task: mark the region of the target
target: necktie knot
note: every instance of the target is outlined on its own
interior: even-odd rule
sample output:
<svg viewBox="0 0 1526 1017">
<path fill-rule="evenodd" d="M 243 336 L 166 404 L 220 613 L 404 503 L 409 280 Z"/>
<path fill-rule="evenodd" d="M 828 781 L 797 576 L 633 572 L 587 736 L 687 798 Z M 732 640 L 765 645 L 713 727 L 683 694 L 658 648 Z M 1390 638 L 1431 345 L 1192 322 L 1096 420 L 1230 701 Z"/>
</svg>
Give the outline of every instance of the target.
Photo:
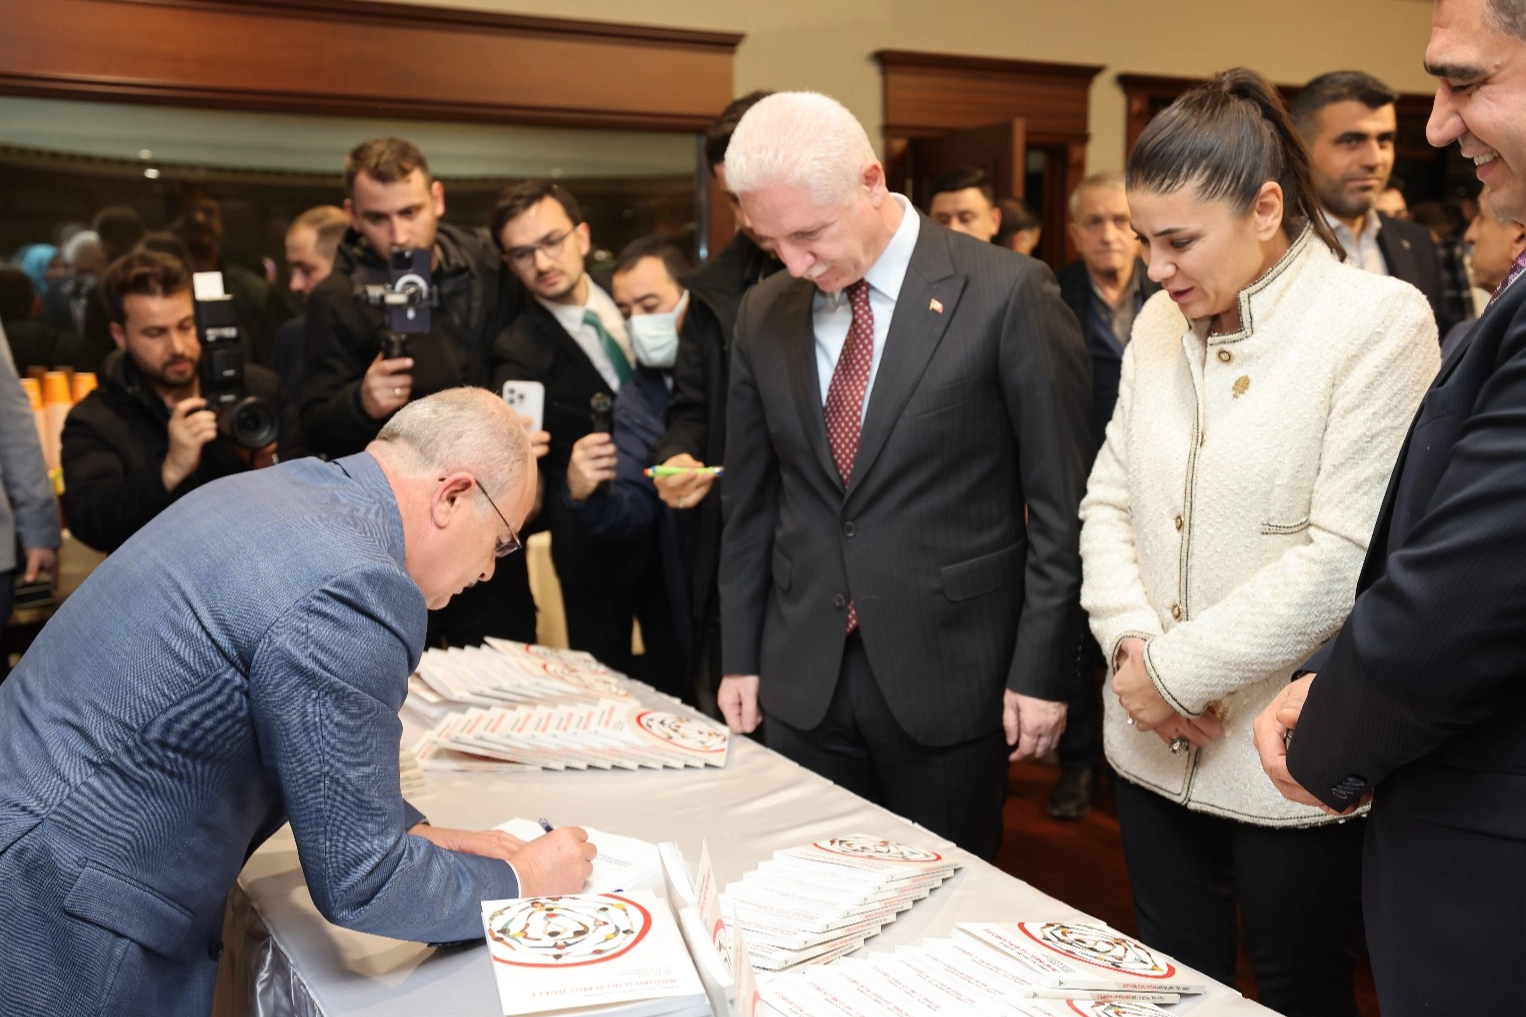
<svg viewBox="0 0 1526 1017">
<path fill-rule="evenodd" d="M 584 323 L 593 328 L 603 349 L 610 360 L 615 373 L 621 385 L 629 381 L 633 372 L 629 360 L 620 346 L 604 325 L 596 310 L 586 309 L 583 317 Z"/>
</svg>

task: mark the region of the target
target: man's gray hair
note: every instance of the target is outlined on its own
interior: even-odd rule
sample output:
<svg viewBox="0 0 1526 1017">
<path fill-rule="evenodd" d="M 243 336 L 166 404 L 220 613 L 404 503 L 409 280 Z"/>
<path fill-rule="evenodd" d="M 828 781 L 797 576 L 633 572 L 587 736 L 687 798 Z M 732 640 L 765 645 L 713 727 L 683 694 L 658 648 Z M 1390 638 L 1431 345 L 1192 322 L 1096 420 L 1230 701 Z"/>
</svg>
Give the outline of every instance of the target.
<svg viewBox="0 0 1526 1017">
<path fill-rule="evenodd" d="M 1487 23 L 1495 30 L 1519 40 L 1526 41 L 1526 0 L 1486 0 L 1485 13 Z"/>
<path fill-rule="evenodd" d="M 726 182 L 733 193 L 744 194 L 779 185 L 806 187 L 818 206 L 836 205 L 849 197 L 861 179 L 865 167 L 878 161 L 864 127 L 842 104 L 823 94 L 810 92 L 779 92 L 762 99 L 749 109 L 737 125 L 725 155 Z"/>
<path fill-rule="evenodd" d="M 472 473 L 495 498 L 513 490 L 524 480 L 529 462 L 529 441 L 524 426 L 506 402 L 485 389 L 458 386 L 408 403 L 388 421 L 375 439 L 402 453 L 405 468 L 444 475 L 460 470 Z"/>
<path fill-rule="evenodd" d="M 1071 221 L 1075 221 L 1078 214 L 1081 194 L 1089 189 L 1111 189 L 1121 191 L 1126 190 L 1124 175 L 1118 171 L 1103 171 L 1086 176 L 1075 188 L 1070 195 L 1068 204 Z"/>
</svg>

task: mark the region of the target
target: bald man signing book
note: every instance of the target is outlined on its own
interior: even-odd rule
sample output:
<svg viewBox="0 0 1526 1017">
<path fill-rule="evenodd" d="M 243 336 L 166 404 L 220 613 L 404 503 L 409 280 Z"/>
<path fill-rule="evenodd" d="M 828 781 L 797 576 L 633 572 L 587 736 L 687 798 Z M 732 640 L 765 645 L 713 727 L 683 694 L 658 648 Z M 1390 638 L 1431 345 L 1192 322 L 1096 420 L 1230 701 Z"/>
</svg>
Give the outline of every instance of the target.
<svg viewBox="0 0 1526 1017">
<path fill-rule="evenodd" d="M 720 586 L 725 677 L 718 698 L 733 730 L 754 731 L 764 714 L 766 744 L 829 779 L 991 859 L 1000 847 L 1008 759 L 1042 756 L 1062 731 L 1080 648 L 1078 509 L 1092 455 L 1088 350 L 1048 268 L 1035 260 L 943 229 L 890 191 L 862 126 L 836 101 L 812 93 L 780 93 L 761 100 L 742 118 L 727 149 L 726 176 L 753 227 L 788 268 L 751 289 L 740 309 L 732 355 Z"/>
</svg>

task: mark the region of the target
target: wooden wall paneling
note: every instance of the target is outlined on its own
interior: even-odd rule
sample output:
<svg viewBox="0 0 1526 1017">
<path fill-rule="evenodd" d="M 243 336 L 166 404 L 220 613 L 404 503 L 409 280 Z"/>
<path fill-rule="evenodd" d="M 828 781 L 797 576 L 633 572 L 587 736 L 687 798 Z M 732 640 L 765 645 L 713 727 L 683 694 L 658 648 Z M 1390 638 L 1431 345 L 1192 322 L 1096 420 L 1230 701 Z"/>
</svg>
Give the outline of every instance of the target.
<svg viewBox="0 0 1526 1017">
<path fill-rule="evenodd" d="M 731 100 L 733 51 L 741 36 L 552 20 L 346 0 L 245 3 L 228 0 L 51 0 L 9 5 L 6 30 L 0 37 L 0 92 L 73 98 L 111 99 L 259 110 L 591 127 L 699 131 Z"/>
<path fill-rule="evenodd" d="M 741 35 L 352 0 L 57 0 L 8 4 L 6 29 L 0 36 L 0 94 L 200 106 L 210 108 L 570 127 L 702 132 L 733 96 L 733 55 Z M 711 250 L 731 237 L 731 213 L 708 194 Z"/>
<path fill-rule="evenodd" d="M 887 174 L 894 189 L 903 189 L 907 182 L 909 141 L 1019 118 L 1025 122 L 1027 146 L 1044 148 L 1051 157 L 1045 195 L 1027 195 L 1045 222 L 1045 258 L 1056 268 L 1078 256 L 1065 229 L 1067 214 L 1064 199 L 1084 175 L 1086 145 L 1088 140 L 1089 87 L 1102 66 L 1058 64 L 903 51 L 883 50 L 874 54 L 882 68 Z"/>
</svg>

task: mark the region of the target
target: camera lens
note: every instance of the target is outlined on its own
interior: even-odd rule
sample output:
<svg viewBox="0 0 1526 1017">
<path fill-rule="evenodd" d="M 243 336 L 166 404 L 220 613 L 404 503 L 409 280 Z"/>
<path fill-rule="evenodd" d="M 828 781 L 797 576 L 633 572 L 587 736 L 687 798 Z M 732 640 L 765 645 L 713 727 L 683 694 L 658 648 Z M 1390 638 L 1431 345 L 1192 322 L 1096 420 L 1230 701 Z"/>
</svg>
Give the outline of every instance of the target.
<svg viewBox="0 0 1526 1017">
<path fill-rule="evenodd" d="M 264 400 L 251 396 L 241 400 L 227 411 L 227 430 L 234 441 L 246 448 L 261 449 L 277 440 L 279 429 L 279 420 L 272 405 Z"/>
</svg>

